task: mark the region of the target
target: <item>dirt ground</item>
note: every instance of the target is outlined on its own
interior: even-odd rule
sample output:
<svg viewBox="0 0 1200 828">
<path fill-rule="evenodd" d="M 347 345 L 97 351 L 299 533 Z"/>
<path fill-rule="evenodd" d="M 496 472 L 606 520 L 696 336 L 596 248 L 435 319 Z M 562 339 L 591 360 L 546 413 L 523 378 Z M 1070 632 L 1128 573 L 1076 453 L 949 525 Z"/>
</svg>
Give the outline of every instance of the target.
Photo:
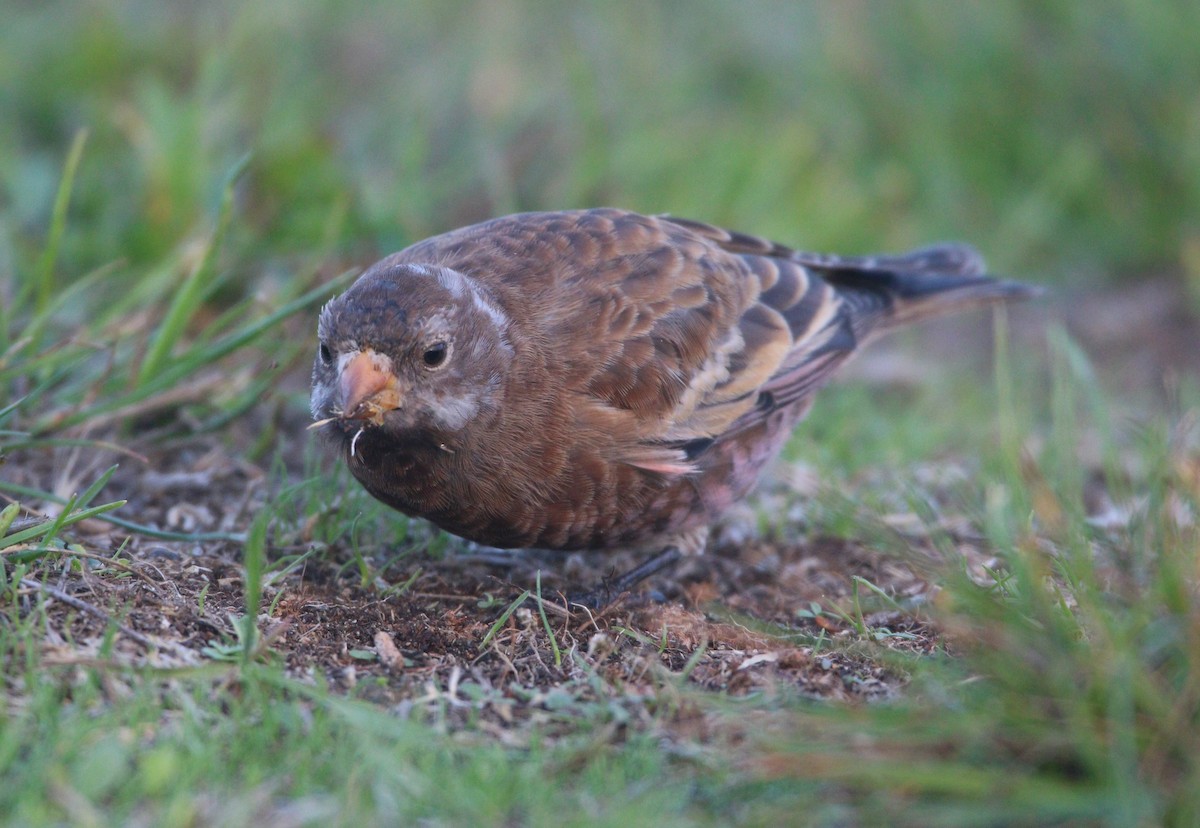
<svg viewBox="0 0 1200 828">
<path fill-rule="evenodd" d="M 289 673 L 304 680 L 322 679 L 343 690 L 401 711 L 422 707 L 505 736 L 515 721 L 567 726 L 572 705 L 603 701 L 631 723 L 650 714 L 645 702 L 682 678 L 696 687 L 733 694 L 786 692 L 833 699 L 875 700 L 901 692 L 906 679 L 901 660 L 886 653 L 929 653 L 947 645 L 920 611 L 938 592 L 922 575 L 922 562 L 938 555 L 924 522 L 903 513 L 874 516 L 880 532 L 891 534 L 911 551 L 905 560 L 879 547 L 812 534 L 800 505 L 820 488 L 803 467 L 779 465 L 751 504 L 734 511 L 716 532 L 712 552 L 600 611 L 565 608 L 561 593 L 597 583 L 642 561 L 637 555 L 505 553 L 451 543 L 451 553 L 437 556 L 394 549 L 366 551 L 376 560 L 393 562 L 367 584 L 346 548 L 330 548 L 288 568 L 278 562 L 306 552 L 306 527 L 276 527 L 269 536 L 268 569 L 258 621 L 260 658 L 283 660 Z M 19 592 L 19 613 L 29 613 L 44 599 L 48 613 L 42 655 L 46 664 L 83 665 L 105 656 L 133 666 L 180 667 L 235 658 L 236 618 L 245 613 L 243 547 L 237 540 L 267 496 L 268 473 L 230 451 L 237 441 L 223 434 L 135 448 L 145 456 L 124 463 L 99 500 L 128 499 L 119 517 L 176 532 L 213 533 L 204 541 L 163 540 L 135 534 L 93 518 L 68 533 L 75 556 L 51 556 L 33 563 Z M 1062 314 L 1089 352 L 1104 360 L 1119 383 L 1138 376 L 1152 395 L 1170 372 L 1195 373 L 1190 355 L 1200 328 L 1178 295 L 1156 282 L 1073 305 Z M 112 455 L 64 448 L 10 456 L 0 472 L 13 482 L 67 493 L 115 460 Z M 938 526 L 979 578 L 985 578 L 990 554 L 952 507 L 954 481 L 971 472 L 967 465 L 928 470 L 930 496 L 947 504 Z M 898 353 L 881 346 L 854 368 L 859 379 L 889 381 L 916 370 L 923 339 Z M 952 320 L 923 334 L 933 347 L 986 340 Z M 1054 310 L 1021 316 L 1014 328 L 1020 337 L 1034 337 Z M 890 604 L 859 585 L 865 636 L 855 612 L 856 575 L 893 597 Z M 535 590 L 540 569 L 542 606 L 533 595 L 505 615 L 519 594 Z M 758 528 L 757 512 L 771 515 L 774 526 L 765 536 Z M 302 411 L 287 425 L 303 436 Z M 1137 293 L 1137 313 L 1127 311 L 1129 292 Z M 41 518 L 31 512 L 18 519 L 29 525 Z"/>
<path fill-rule="evenodd" d="M 503 702 L 494 714 L 502 719 L 563 684 L 575 695 L 586 688 L 591 672 L 603 677 L 607 686 L 648 691 L 676 672 L 700 687 L 739 694 L 784 684 L 817 697 L 876 698 L 888 695 L 904 680 L 864 654 L 859 659 L 812 646 L 814 638 L 856 637 L 853 619 L 833 612 L 852 612 L 853 575 L 862 576 L 913 608 L 929 598 L 931 587 L 907 566 L 856 544 L 832 538 L 808 538 L 801 526 L 779 528 L 779 538 L 754 538 L 750 506 L 724 523 L 713 555 L 678 566 L 675 572 L 599 611 L 567 606 L 563 595 L 640 563 L 639 555 L 513 553 L 454 545 L 450 553 L 437 557 L 415 552 L 401 556 L 385 572 L 391 590 L 378 581 L 366 584 L 343 550 L 327 551 L 274 578 L 280 567 L 270 565 L 258 623 L 264 657 L 282 658 L 292 676 L 324 679 L 391 705 L 438 703 L 468 680 L 477 694 Z M 183 542 L 133 536 L 100 520 L 88 520 L 72 536 L 72 551 L 89 553 L 80 566 L 63 567 L 66 557 L 51 557 L 31 570 L 21 599 L 30 612 L 40 592 L 49 592 L 45 661 L 78 664 L 98 657 L 118 623 L 113 656 L 131 665 L 182 666 L 231 657 L 238 634 L 233 619 L 245 613 L 242 545 L 230 540 Z M 149 459 L 157 471 L 117 477 L 111 485 L 130 501 L 121 516 L 173 531 L 241 531 L 261 497 L 261 474 L 205 441 Z M 923 651 L 938 646 L 937 634 L 910 614 L 890 609 L 865 614 L 884 646 Z M 489 636 L 489 632 L 523 590 L 535 591 L 540 569 L 543 605 L 530 595 Z M 268 553 L 276 561 L 302 548 L 302 541 L 280 535 Z M 787 498 L 790 483 L 777 474 L 770 486 L 772 498 Z"/>
</svg>

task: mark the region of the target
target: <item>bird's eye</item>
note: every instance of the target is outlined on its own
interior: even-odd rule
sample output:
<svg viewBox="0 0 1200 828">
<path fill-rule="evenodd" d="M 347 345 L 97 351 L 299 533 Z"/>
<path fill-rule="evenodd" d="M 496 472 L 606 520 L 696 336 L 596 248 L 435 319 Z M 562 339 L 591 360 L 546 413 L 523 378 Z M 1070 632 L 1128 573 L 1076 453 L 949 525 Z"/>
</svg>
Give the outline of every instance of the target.
<svg viewBox="0 0 1200 828">
<path fill-rule="evenodd" d="M 318 355 L 321 362 L 327 366 L 331 365 L 333 361 L 333 356 L 331 351 L 327 345 L 323 342 L 319 344 Z"/>
<path fill-rule="evenodd" d="M 447 343 L 443 342 L 435 342 L 424 351 L 422 358 L 425 365 L 430 368 L 436 368 L 441 366 L 447 358 L 449 349 Z"/>
</svg>

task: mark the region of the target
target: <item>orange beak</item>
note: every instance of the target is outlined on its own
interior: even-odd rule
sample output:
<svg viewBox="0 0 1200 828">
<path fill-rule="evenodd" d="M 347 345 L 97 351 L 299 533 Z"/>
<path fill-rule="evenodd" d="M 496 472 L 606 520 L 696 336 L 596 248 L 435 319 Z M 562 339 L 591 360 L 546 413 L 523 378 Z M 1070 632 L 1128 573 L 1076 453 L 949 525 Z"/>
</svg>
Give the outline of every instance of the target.
<svg viewBox="0 0 1200 828">
<path fill-rule="evenodd" d="M 395 375 L 391 372 L 388 359 L 370 349 L 364 349 L 353 357 L 343 368 L 339 377 L 343 419 L 367 420 L 377 425 L 381 424 L 385 413 L 400 407 L 401 399 Z"/>
</svg>

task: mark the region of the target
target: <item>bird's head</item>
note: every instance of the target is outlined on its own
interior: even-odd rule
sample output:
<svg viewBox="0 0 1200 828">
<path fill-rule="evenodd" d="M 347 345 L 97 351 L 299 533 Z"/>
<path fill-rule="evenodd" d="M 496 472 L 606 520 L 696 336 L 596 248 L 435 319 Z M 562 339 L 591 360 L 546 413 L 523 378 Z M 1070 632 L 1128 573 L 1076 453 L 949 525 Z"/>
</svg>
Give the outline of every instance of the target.
<svg viewBox="0 0 1200 828">
<path fill-rule="evenodd" d="M 504 311 L 468 276 L 436 265 L 388 264 L 385 260 L 366 271 L 347 291 L 331 300 L 320 312 L 311 397 L 313 424 L 340 436 L 353 456 L 354 441 L 366 434 L 407 442 L 424 442 L 452 452 L 462 430 L 479 417 L 495 411 L 502 381 L 513 355 L 508 336 L 510 322 Z"/>
</svg>

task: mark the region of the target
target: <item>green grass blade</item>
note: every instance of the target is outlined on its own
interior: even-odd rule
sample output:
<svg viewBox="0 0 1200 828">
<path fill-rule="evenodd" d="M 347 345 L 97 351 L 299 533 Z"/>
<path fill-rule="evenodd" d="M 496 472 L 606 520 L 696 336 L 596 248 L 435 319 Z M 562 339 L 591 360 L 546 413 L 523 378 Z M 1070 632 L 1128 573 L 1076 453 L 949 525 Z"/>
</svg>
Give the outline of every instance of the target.
<svg viewBox="0 0 1200 828">
<path fill-rule="evenodd" d="M 114 464 L 104 472 L 81 494 L 76 498 L 76 508 L 86 508 L 101 490 L 108 482 L 119 467 L 119 465 Z"/>
<path fill-rule="evenodd" d="M 262 598 L 263 578 L 266 565 L 266 538 L 270 515 L 270 511 L 264 510 L 255 519 L 248 534 L 245 545 L 245 574 L 244 597 L 246 608 L 245 614 L 241 620 L 240 661 L 244 665 L 252 661 L 258 642 L 257 618 Z"/>
<path fill-rule="evenodd" d="M 0 550 L 38 537 L 45 536 L 48 540 L 56 536 L 63 528 L 87 519 L 101 515 L 124 506 L 127 501 L 121 500 L 82 510 L 75 511 L 72 503 L 54 519 L 0 538 Z"/>
<path fill-rule="evenodd" d="M 500 616 L 489 629 L 487 633 L 481 641 L 479 647 L 481 651 L 485 649 L 490 642 L 511 616 L 531 595 L 530 590 L 525 590 L 513 601 L 512 601 Z"/>
<path fill-rule="evenodd" d="M 9 529 L 20 511 L 20 507 L 18 503 L 11 503 L 0 512 L 0 539 L 4 538 Z"/>
<path fill-rule="evenodd" d="M 62 178 L 55 198 L 47 242 L 37 267 L 36 276 L 36 315 L 40 322 L 44 321 L 55 291 L 54 271 L 66 226 L 68 208 L 76 176 L 88 135 L 87 128 L 77 131 L 68 154 Z"/>
<path fill-rule="evenodd" d="M 536 575 L 536 591 L 535 596 L 541 621 L 550 642 L 553 654 L 555 667 L 561 667 L 561 651 L 545 611 L 544 602 L 542 597 L 541 582 L 541 570 L 539 569 Z"/>
<path fill-rule="evenodd" d="M 99 415 L 108 413 L 145 400 L 172 387 L 204 366 L 209 365 L 245 346 L 287 318 L 325 298 L 358 271 L 348 271 L 332 281 L 316 287 L 238 332 L 222 338 L 208 345 L 194 349 L 182 358 L 172 361 L 170 365 L 145 383 L 139 385 L 129 393 L 96 404 L 56 421 L 52 426 L 57 429 L 65 429 L 79 424 Z M 39 428 L 49 428 L 50 424 L 42 424 Z"/>
<path fill-rule="evenodd" d="M 203 541 L 229 541 L 242 544 L 246 538 L 245 533 L 231 532 L 206 532 L 190 533 L 161 530 L 108 514 L 94 515 L 103 521 L 128 530 L 136 534 L 158 539 L 188 541 L 196 542 Z M 51 493 L 2 480 L 0 480 L 0 490 L 16 496 L 48 501 L 59 504 L 65 504 L 69 501 Z"/>
<path fill-rule="evenodd" d="M 139 370 L 137 384 L 143 385 L 160 372 L 186 330 L 187 324 L 202 304 L 202 298 L 209 287 L 216 269 L 216 262 L 229 227 L 233 210 L 234 190 L 237 180 L 248 164 L 249 156 L 245 156 L 233 168 L 224 187 L 215 230 L 200 261 L 176 293 L 161 323 L 155 333 L 149 350 Z"/>
</svg>

